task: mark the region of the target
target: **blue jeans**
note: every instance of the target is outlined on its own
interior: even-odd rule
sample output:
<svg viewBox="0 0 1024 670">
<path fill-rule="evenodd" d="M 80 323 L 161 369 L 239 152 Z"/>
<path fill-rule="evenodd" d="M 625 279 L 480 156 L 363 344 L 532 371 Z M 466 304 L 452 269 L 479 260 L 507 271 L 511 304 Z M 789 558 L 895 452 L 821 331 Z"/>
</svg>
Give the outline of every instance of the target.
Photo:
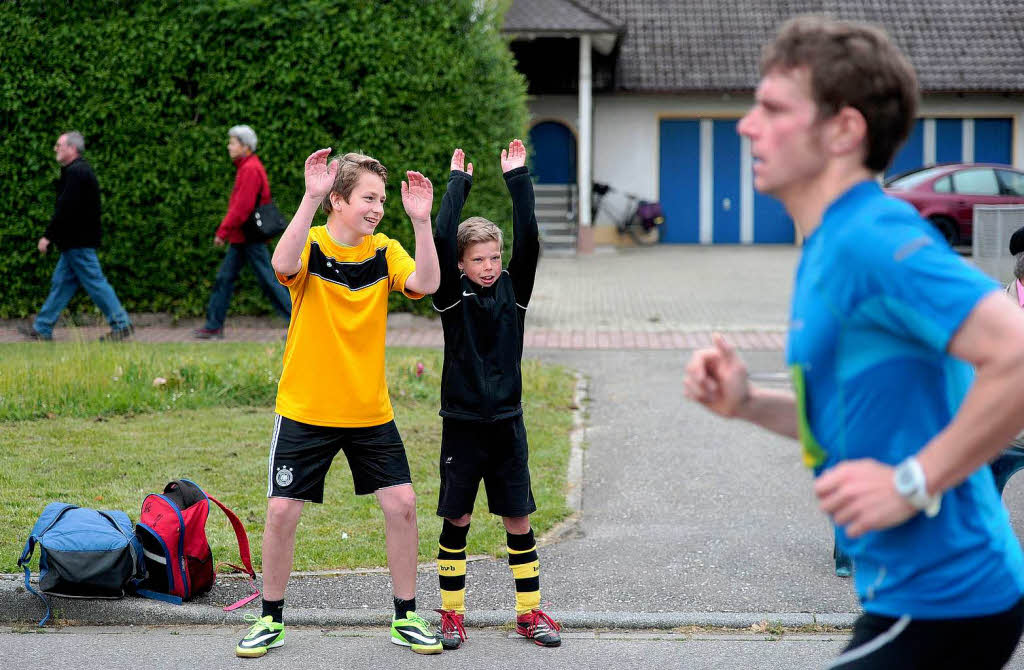
<svg viewBox="0 0 1024 670">
<path fill-rule="evenodd" d="M 40 310 L 34 322 L 34 329 L 44 336 L 49 337 L 59 316 L 81 285 L 104 315 L 113 330 L 125 329 L 131 325 L 129 318 L 104 275 L 99 263 L 95 248 L 84 247 L 63 250 L 52 277 L 50 293 Z"/>
<path fill-rule="evenodd" d="M 217 274 L 214 287 L 208 306 L 205 328 L 211 330 L 221 330 L 234 292 L 234 285 L 247 259 L 261 288 L 275 310 L 286 320 L 290 319 L 291 302 L 288 290 L 278 282 L 271 266 L 269 252 L 266 243 L 231 243 Z"/>
</svg>

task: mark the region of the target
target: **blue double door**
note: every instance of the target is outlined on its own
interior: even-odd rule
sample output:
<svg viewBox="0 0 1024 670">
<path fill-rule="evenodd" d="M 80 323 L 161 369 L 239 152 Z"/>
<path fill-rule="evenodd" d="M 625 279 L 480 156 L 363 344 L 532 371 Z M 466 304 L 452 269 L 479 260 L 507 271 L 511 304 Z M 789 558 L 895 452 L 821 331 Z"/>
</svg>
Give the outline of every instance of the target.
<svg viewBox="0 0 1024 670">
<path fill-rule="evenodd" d="M 659 197 L 665 212 L 666 223 L 662 233 L 662 241 L 672 243 L 793 243 L 794 231 L 791 221 L 778 201 L 759 194 L 753 190 L 749 146 L 736 132 L 737 119 L 665 119 L 660 122 L 659 171 Z"/>
</svg>

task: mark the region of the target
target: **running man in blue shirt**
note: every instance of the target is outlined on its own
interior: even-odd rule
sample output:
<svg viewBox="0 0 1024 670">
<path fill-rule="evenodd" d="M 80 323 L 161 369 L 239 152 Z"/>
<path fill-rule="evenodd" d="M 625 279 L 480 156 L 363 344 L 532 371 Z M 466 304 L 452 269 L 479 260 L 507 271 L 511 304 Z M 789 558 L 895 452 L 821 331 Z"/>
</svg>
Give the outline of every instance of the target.
<svg viewBox="0 0 1024 670">
<path fill-rule="evenodd" d="M 840 529 L 839 547 L 855 559 L 855 588 L 866 612 L 855 623 L 852 641 L 831 668 L 1001 668 L 1011 656 L 1024 628 L 1024 558 L 986 464 L 997 456 L 1024 423 L 1024 316 L 992 281 L 958 257 L 911 206 L 884 195 L 874 178 L 887 166 L 914 123 L 918 93 L 915 71 L 883 31 L 871 26 L 803 16 L 787 22 L 764 51 L 755 103 L 737 127 L 751 145 L 755 188 L 782 201 L 805 240 L 794 286 L 787 349 L 794 393 L 751 386 L 744 363 L 721 337 L 689 360 L 684 385 L 687 396 L 723 416 L 741 418 L 800 441 L 820 505 Z"/>
</svg>

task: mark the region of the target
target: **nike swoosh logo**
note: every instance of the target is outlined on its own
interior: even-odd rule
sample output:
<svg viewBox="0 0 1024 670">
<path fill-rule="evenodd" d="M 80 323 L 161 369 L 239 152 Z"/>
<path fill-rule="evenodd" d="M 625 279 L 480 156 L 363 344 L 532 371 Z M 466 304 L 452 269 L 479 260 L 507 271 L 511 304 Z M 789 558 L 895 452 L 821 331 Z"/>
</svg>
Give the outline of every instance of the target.
<svg viewBox="0 0 1024 670">
<path fill-rule="evenodd" d="M 404 628 L 398 628 L 397 630 L 405 636 L 410 638 L 414 638 L 424 644 L 435 644 L 436 640 L 432 637 L 428 638 L 424 636 L 412 629 Z"/>
<path fill-rule="evenodd" d="M 462 296 L 472 297 L 476 295 L 475 293 L 463 291 Z"/>
<path fill-rule="evenodd" d="M 243 641 L 239 646 L 246 647 L 251 647 L 256 645 L 262 642 L 278 635 L 279 634 L 274 632 L 249 640 Z"/>
</svg>

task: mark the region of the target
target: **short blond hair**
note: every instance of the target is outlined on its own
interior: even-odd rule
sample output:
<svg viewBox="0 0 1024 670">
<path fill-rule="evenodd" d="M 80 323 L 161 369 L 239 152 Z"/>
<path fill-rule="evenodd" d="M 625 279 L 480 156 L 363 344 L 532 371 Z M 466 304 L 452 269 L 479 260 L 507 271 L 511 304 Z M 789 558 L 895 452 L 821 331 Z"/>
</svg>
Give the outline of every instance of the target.
<svg viewBox="0 0 1024 670">
<path fill-rule="evenodd" d="M 357 153 L 348 153 L 332 160 L 331 164 L 338 164 L 338 170 L 330 192 L 324 198 L 321 204 L 322 212 L 329 214 L 333 209 L 330 198 L 332 194 L 337 193 L 347 202 L 356 184 L 363 173 L 376 174 L 386 185 L 388 173 L 386 169 L 380 161 L 369 156 Z"/>
<path fill-rule="evenodd" d="M 500 247 L 503 240 L 502 230 L 495 224 L 484 217 L 471 217 L 460 223 L 457 233 L 457 251 L 459 259 L 461 259 L 467 247 L 473 244 L 482 242 L 497 241 Z"/>
</svg>

